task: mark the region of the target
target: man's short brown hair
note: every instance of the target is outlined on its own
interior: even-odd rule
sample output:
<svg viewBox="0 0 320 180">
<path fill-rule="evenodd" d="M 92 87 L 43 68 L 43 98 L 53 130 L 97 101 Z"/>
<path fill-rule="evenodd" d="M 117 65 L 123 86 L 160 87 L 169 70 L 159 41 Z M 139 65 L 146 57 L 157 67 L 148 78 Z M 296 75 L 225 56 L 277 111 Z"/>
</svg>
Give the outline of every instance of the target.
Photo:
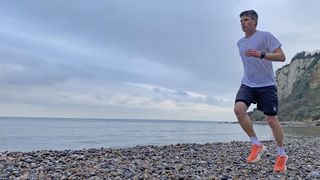
<svg viewBox="0 0 320 180">
<path fill-rule="evenodd" d="M 258 23 L 258 15 L 256 11 L 252 10 L 247 10 L 240 13 L 240 18 L 244 16 L 247 16 L 256 21 L 256 27 Z"/>
</svg>

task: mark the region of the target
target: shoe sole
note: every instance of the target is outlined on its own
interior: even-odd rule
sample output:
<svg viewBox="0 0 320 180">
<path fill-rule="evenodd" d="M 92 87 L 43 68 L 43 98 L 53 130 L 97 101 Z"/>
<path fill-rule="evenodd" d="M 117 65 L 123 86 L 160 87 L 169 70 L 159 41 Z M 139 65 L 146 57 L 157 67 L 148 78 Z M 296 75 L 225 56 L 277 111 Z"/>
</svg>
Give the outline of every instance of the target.
<svg viewBox="0 0 320 180">
<path fill-rule="evenodd" d="M 274 173 L 286 173 L 287 169 L 287 166 L 285 164 L 285 169 L 282 171 L 274 171 Z M 287 162 L 289 157 L 286 155 L 286 162 Z"/>
<path fill-rule="evenodd" d="M 247 161 L 247 163 L 254 163 L 259 161 L 262 154 L 266 151 L 266 148 L 263 144 L 261 152 L 257 155 L 257 158 L 251 161 Z"/>
</svg>

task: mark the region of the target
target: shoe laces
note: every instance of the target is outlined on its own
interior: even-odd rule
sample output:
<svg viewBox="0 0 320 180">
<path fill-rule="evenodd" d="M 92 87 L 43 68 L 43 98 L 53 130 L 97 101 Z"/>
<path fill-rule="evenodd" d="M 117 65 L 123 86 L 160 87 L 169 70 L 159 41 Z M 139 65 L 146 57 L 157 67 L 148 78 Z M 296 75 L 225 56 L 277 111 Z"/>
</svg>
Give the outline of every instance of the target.
<svg viewBox="0 0 320 180">
<path fill-rule="evenodd" d="M 261 146 L 257 145 L 253 145 L 251 149 L 251 150 L 250 154 L 248 158 L 251 159 L 251 158 L 255 158 L 259 152 L 261 148 Z"/>
<path fill-rule="evenodd" d="M 253 153 L 256 153 L 260 150 L 261 146 L 262 145 L 253 145 L 251 149 L 252 154 Z"/>
<path fill-rule="evenodd" d="M 286 156 L 278 156 L 276 160 L 276 166 L 283 166 L 285 164 Z"/>
</svg>

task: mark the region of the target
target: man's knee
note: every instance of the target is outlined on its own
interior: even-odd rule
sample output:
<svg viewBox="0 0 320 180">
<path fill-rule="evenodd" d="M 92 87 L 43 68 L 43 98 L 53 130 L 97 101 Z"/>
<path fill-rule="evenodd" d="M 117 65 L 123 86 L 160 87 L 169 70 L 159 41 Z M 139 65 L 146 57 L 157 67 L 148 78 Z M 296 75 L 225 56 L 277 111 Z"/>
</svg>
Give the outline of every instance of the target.
<svg viewBox="0 0 320 180">
<path fill-rule="evenodd" d="M 246 104 L 242 102 L 236 102 L 234 108 L 234 112 L 236 116 L 242 118 L 240 117 L 244 117 L 246 116 L 246 112 L 247 108 Z"/>
<path fill-rule="evenodd" d="M 279 123 L 277 119 L 277 116 L 268 116 L 267 115 L 266 120 L 271 128 L 274 128 L 279 126 Z"/>
</svg>

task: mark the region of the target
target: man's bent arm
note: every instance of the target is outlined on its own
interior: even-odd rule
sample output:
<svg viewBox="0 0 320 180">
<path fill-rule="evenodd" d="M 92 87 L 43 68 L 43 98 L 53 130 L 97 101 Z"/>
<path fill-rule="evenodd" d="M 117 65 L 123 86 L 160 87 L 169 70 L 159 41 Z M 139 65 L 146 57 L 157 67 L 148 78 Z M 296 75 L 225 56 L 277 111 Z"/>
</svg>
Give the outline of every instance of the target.
<svg viewBox="0 0 320 180">
<path fill-rule="evenodd" d="M 262 57 L 264 59 L 272 61 L 279 61 L 284 62 L 285 60 L 285 56 L 281 48 L 280 47 L 276 49 L 271 53 L 265 53 L 265 55 L 263 57 L 261 56 L 263 52 L 258 51 L 253 49 L 249 49 L 246 51 L 246 55 L 248 56 L 252 56 L 258 58 Z"/>
<path fill-rule="evenodd" d="M 281 48 L 279 48 L 275 49 L 272 53 L 265 53 L 265 55 L 264 59 L 266 59 L 272 61 L 279 61 L 284 62 L 285 60 L 285 56 Z"/>
</svg>

